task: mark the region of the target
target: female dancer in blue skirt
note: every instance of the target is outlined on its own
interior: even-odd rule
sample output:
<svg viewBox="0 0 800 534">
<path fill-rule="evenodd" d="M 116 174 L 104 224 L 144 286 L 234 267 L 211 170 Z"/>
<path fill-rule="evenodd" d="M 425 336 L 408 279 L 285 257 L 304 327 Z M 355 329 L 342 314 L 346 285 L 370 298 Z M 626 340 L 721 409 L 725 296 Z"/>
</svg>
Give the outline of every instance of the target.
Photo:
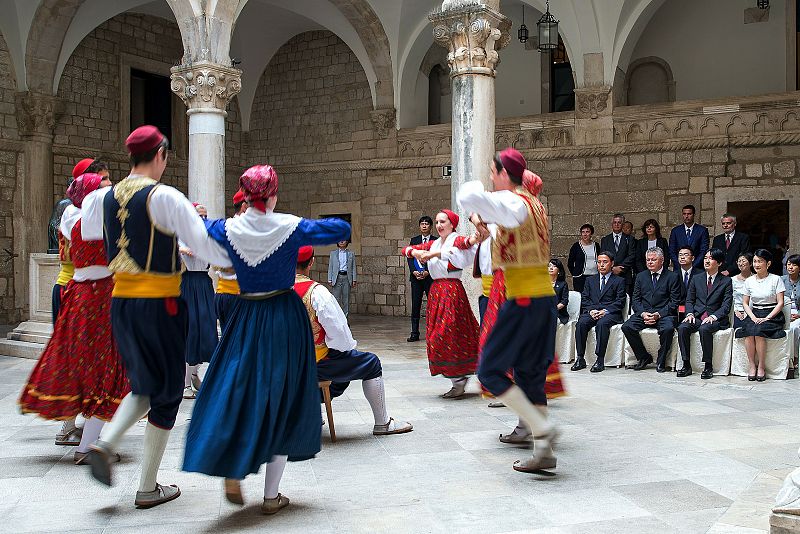
<svg viewBox="0 0 800 534">
<path fill-rule="evenodd" d="M 226 478 L 225 493 L 229 501 L 239 504 L 244 503 L 239 482 L 248 474 L 257 472 L 267 462 L 263 514 L 273 514 L 288 504 L 289 500 L 277 491 L 286 461 L 306 461 L 319 452 L 321 420 L 314 342 L 305 306 L 293 289 L 298 250 L 301 246 L 332 244 L 350 237 L 350 224 L 338 219 L 309 220 L 273 211 L 277 201 L 278 177 L 271 165 L 250 167 L 240 178 L 240 185 L 251 207 L 242 215 L 232 219 L 207 222 L 209 235 L 225 247 L 236 271 L 241 293 L 213 357 L 196 401 L 187 436 L 183 469 Z"/>
</svg>

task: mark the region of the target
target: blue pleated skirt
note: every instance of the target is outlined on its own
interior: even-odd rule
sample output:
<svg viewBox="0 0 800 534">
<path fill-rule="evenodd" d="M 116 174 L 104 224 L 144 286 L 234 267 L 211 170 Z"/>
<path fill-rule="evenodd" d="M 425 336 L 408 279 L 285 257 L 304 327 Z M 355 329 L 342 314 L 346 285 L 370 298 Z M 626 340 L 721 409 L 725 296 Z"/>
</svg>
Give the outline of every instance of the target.
<svg viewBox="0 0 800 534">
<path fill-rule="evenodd" d="M 181 296 L 186 304 L 188 313 L 188 331 L 185 356 L 187 365 L 195 365 L 210 361 L 218 342 L 217 329 L 217 316 L 215 308 L 213 287 L 211 279 L 206 271 L 186 271 L 182 274 L 181 285 Z"/>
<path fill-rule="evenodd" d="M 290 462 L 311 459 L 320 451 L 321 418 L 314 346 L 310 324 L 305 307 L 293 290 L 262 300 L 252 300 L 240 297 L 211 361 L 201 389 L 196 400 L 187 436 L 183 470 L 242 480 L 247 474 L 255 473 L 275 455 L 287 455 Z"/>
</svg>

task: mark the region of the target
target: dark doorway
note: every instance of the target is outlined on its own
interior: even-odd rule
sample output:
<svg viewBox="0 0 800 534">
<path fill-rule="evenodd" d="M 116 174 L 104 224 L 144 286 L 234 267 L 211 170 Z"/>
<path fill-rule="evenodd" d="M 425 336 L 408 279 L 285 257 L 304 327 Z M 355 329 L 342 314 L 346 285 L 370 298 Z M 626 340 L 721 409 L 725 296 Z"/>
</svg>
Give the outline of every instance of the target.
<svg viewBox="0 0 800 534">
<path fill-rule="evenodd" d="M 173 94 L 170 88 L 170 78 L 131 68 L 130 115 L 130 125 L 132 130 L 147 123 L 155 126 L 172 141 L 172 100 Z"/>
<path fill-rule="evenodd" d="M 762 247 L 768 250 L 773 254 L 773 260 L 770 271 L 776 274 L 783 274 L 782 258 L 785 252 L 789 235 L 789 200 L 776 200 L 772 201 L 755 201 L 733 202 L 728 203 L 727 211 L 737 217 L 737 230 L 750 235 L 752 251 Z"/>
<path fill-rule="evenodd" d="M 551 97 L 550 108 L 551 112 L 575 111 L 575 88 L 573 74 L 570 61 L 563 41 L 559 35 L 559 40 L 558 47 L 551 54 L 551 66 L 550 79 Z"/>
</svg>

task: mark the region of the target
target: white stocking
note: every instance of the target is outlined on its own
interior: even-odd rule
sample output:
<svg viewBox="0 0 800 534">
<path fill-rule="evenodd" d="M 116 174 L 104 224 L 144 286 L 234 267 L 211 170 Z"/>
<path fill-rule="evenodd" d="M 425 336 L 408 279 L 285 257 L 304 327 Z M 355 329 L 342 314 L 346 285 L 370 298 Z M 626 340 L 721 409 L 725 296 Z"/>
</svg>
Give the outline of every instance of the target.
<svg viewBox="0 0 800 534">
<path fill-rule="evenodd" d="M 386 409 L 385 402 L 384 382 L 382 376 L 369 380 L 362 380 L 362 388 L 365 396 L 369 403 L 373 413 L 374 421 L 374 425 L 384 425 L 388 423 L 389 419 Z"/>
<path fill-rule="evenodd" d="M 458 377 L 450 378 L 453 387 L 463 386 L 467 379 L 467 377 L 463 376 L 462 377 Z"/>
<path fill-rule="evenodd" d="M 98 439 L 105 422 L 97 417 L 92 417 L 86 420 L 81 440 L 76 450 L 78 453 L 87 453 L 89 450 L 89 446 L 95 442 Z"/>
<path fill-rule="evenodd" d="M 269 499 L 275 499 L 278 495 L 279 486 L 288 457 L 284 455 L 274 455 L 271 462 L 266 465 L 264 498 Z"/>
<path fill-rule="evenodd" d="M 186 364 L 185 383 L 185 387 L 188 387 L 192 385 L 192 375 L 198 372 L 199 365 L 189 366 L 191 365 Z"/>
<path fill-rule="evenodd" d="M 100 440 L 107 444 L 112 451 L 115 452 L 122 437 L 128 429 L 135 424 L 149 412 L 150 407 L 149 396 L 139 395 L 129 393 L 121 402 L 111 422 L 102 429 Z"/>
<path fill-rule="evenodd" d="M 144 454 L 142 464 L 142 472 L 140 477 L 139 492 L 150 492 L 156 490 L 156 482 L 158 471 L 167 443 L 170 434 L 170 430 L 157 427 L 155 425 L 148 423 L 145 431 L 144 440 Z"/>
</svg>

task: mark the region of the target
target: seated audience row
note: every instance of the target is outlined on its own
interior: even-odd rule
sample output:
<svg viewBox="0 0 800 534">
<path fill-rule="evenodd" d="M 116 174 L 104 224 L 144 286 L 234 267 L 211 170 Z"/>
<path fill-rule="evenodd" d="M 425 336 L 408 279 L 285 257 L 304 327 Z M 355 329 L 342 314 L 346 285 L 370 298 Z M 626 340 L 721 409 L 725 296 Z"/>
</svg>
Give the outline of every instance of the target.
<svg viewBox="0 0 800 534">
<path fill-rule="evenodd" d="M 607 250 L 597 251 L 595 263 L 596 274 L 583 276 L 580 311 L 575 330 L 576 359 L 570 370 L 578 371 L 587 367 L 585 356 L 587 335 L 595 327 L 597 359 L 591 372 L 603 372 L 611 328 L 622 323 L 622 331 L 637 360 L 634 370 L 643 370 L 655 360 L 642 342 L 640 332 L 646 328 L 655 328 L 659 335 L 659 347 L 655 362 L 657 372 L 664 372 L 676 329 L 683 366 L 678 372 L 679 377 L 692 375 L 690 335 L 699 332 L 704 368 L 700 377 L 707 380 L 713 376 L 712 363 L 714 333 L 731 327 L 730 316 L 733 311 L 735 336 L 744 340 L 749 362 L 749 380 L 765 381 L 766 339 L 784 337 L 783 295 L 787 292 L 792 300 L 792 335 L 800 341 L 800 286 L 800 256 L 791 256 L 787 262 L 788 274 L 783 279 L 768 272 L 773 257 L 768 250 L 758 249 L 755 254 L 741 253 L 736 261 L 736 275 L 732 278 L 726 275 L 732 268 L 726 264 L 726 254 L 716 246 L 705 253 L 701 269 L 695 267 L 692 249 L 687 246 L 678 250 L 676 271 L 665 269 L 666 258 L 661 247 L 649 247 L 645 254 L 646 270 L 636 275 L 631 303 L 632 314 L 625 320 L 625 278 L 614 273 L 615 254 Z"/>
</svg>

